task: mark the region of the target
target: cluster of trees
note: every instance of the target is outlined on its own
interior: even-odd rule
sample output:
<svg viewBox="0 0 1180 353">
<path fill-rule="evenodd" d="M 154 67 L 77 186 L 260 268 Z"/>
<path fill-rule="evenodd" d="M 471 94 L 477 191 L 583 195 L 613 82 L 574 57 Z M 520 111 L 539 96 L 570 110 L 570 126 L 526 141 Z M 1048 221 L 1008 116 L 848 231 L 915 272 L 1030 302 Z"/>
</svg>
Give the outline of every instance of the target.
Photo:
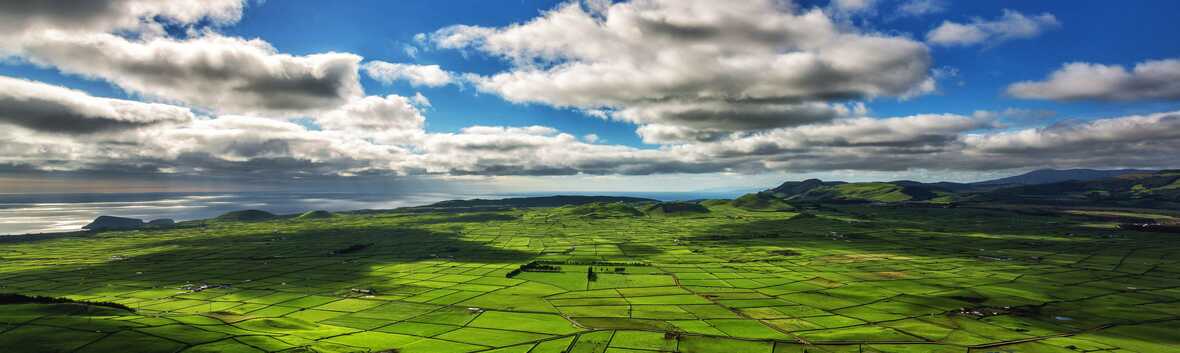
<svg viewBox="0 0 1180 353">
<path fill-rule="evenodd" d="M 542 263 L 538 261 L 534 261 L 529 263 L 522 265 L 506 274 L 506 278 L 511 278 L 523 272 L 560 272 L 562 267 Z"/>
<path fill-rule="evenodd" d="M 588 281 L 597 281 L 597 274 L 594 266 L 588 266 L 587 271 L 587 277 Z M 625 273 L 626 269 L 625 267 L 614 267 L 613 272 L 617 274 L 621 274 Z M 610 271 L 609 267 L 607 270 Z"/>
<path fill-rule="evenodd" d="M 523 272 L 561 272 L 561 267 L 550 263 L 534 261 L 529 263 L 522 265 L 506 274 L 506 278 L 512 278 Z M 601 271 L 612 271 L 617 274 L 622 274 L 626 272 L 626 267 L 620 266 L 607 266 L 610 265 L 623 265 L 620 263 L 598 262 L 593 262 L 591 266 L 587 266 L 587 279 L 590 281 L 597 281 L 597 274 L 595 271 L 595 266 L 603 266 L 608 268 Z"/>
<path fill-rule="evenodd" d="M 355 244 L 350 246 L 346 248 L 341 249 L 332 251 L 331 254 L 335 255 L 338 254 L 346 254 L 358 252 L 363 250 L 373 245 L 375 245 L 371 243 L 367 244 Z"/>
</svg>

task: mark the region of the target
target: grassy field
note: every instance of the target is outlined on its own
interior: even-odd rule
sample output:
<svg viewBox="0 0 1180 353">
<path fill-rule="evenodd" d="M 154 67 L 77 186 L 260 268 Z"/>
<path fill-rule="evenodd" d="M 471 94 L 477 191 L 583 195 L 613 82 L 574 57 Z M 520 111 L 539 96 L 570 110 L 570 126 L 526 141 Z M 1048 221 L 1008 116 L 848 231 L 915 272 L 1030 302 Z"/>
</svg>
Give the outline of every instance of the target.
<svg viewBox="0 0 1180 353">
<path fill-rule="evenodd" d="M 987 352 L 1166 352 L 1180 348 L 1180 235 L 1132 232 L 1091 227 L 1092 214 L 1032 214 L 996 209 L 883 206 L 828 206 L 784 212 L 744 209 L 710 201 L 707 212 L 675 212 L 666 207 L 656 216 L 622 205 L 599 205 L 581 210 L 565 207 L 470 213 L 377 212 L 262 221 L 214 220 L 167 230 L 145 230 L 0 242 L 0 292 L 75 300 L 0 304 L 0 346 L 4 352 L 417 352 L 578 353 Z"/>
</svg>

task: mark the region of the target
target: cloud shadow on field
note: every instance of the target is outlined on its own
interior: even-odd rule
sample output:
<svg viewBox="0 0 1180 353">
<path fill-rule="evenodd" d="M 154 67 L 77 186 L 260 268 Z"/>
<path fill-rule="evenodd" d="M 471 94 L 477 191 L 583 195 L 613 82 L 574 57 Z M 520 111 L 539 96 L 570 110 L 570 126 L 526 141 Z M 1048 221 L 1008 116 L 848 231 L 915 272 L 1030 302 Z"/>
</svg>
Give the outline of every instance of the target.
<svg viewBox="0 0 1180 353">
<path fill-rule="evenodd" d="M 77 238 L 81 241 L 120 243 L 91 251 L 67 250 L 61 262 L 47 267 L 40 261 L 26 269 L 16 268 L 0 273 L 0 282 L 12 283 L 25 281 L 46 282 L 37 286 L 55 295 L 100 295 L 119 291 L 113 288 L 175 288 L 187 283 L 232 283 L 236 288 L 271 289 L 265 283 L 312 287 L 324 289 L 362 285 L 374 270 L 387 266 L 420 262 L 442 263 L 448 266 L 467 264 L 519 263 L 537 254 L 495 247 L 483 242 L 462 239 L 458 232 L 414 228 L 402 223 L 382 225 L 365 225 L 361 216 L 347 219 L 315 222 L 284 220 L 260 222 L 208 222 L 206 227 L 130 232 L 108 232 Z M 140 237 L 151 237 L 141 242 L 131 240 Z"/>
</svg>

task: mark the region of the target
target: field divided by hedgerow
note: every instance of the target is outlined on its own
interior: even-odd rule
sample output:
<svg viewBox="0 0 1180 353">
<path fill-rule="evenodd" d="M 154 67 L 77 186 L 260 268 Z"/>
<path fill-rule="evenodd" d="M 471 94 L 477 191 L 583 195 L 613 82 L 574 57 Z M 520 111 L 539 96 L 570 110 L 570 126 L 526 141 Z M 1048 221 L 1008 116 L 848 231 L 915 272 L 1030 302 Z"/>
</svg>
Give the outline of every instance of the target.
<svg viewBox="0 0 1180 353">
<path fill-rule="evenodd" d="M 338 215 L 328 218 L 190 222 L 175 229 L 111 232 L 0 243 L 0 292 L 71 300 L 0 304 L 0 345 L 7 352 L 368 352 L 585 352 L 608 353 L 667 352 L 1165 352 L 1180 344 L 1180 266 L 1175 255 L 1180 243 L 1173 234 L 1120 231 L 1098 225 L 1081 213 L 1028 214 L 999 209 L 862 206 L 828 206 L 785 212 L 754 212 L 714 202 L 707 211 L 646 213 L 613 204 L 578 213 L 562 207 L 467 213 L 370 212 Z"/>
</svg>

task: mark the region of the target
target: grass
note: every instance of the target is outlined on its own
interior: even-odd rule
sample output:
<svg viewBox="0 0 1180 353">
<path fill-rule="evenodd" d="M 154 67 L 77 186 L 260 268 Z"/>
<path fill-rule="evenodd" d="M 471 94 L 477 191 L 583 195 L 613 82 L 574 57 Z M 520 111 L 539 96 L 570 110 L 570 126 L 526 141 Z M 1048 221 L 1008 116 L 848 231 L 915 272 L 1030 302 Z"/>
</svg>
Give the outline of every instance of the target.
<svg viewBox="0 0 1180 353">
<path fill-rule="evenodd" d="M 1179 345 L 1180 302 L 1180 238 L 1174 235 L 1092 227 L 1096 217 L 1162 218 L 1172 213 L 1096 209 L 1035 213 L 1003 208 L 948 208 L 858 205 L 822 205 L 786 212 L 767 212 L 784 207 L 712 201 L 703 204 L 708 213 L 665 204 L 661 209 L 618 203 L 466 213 L 388 211 L 268 219 L 245 213 L 219 220 L 158 229 L 27 239 L 0 243 L 0 291 L 38 299 L 0 304 L 0 345 L 7 352 L 268 351 L 535 352 L 837 352 L 1100 351 L 1161 352 Z M 840 192 L 876 199 L 898 196 L 877 187 Z M 561 267 L 555 272 L 509 272 L 534 261 Z M 993 316 L 970 316 L 971 310 L 1000 310 Z M 597 279 L 587 281 L 587 267 L 593 267 Z M 1034 308 L 1007 312 L 996 307 Z"/>
<path fill-rule="evenodd" d="M 832 188 L 841 199 L 856 200 L 867 200 L 883 202 L 892 202 L 905 201 L 911 199 L 910 195 L 904 193 L 902 187 L 889 183 L 855 183 L 839 185 Z"/>
<path fill-rule="evenodd" d="M 519 313 L 493 311 L 483 313 L 475 320 L 468 325 L 474 327 L 501 328 L 519 331 L 553 334 L 569 334 L 579 331 L 570 322 L 559 316 L 550 314 L 532 313 Z"/>
</svg>

